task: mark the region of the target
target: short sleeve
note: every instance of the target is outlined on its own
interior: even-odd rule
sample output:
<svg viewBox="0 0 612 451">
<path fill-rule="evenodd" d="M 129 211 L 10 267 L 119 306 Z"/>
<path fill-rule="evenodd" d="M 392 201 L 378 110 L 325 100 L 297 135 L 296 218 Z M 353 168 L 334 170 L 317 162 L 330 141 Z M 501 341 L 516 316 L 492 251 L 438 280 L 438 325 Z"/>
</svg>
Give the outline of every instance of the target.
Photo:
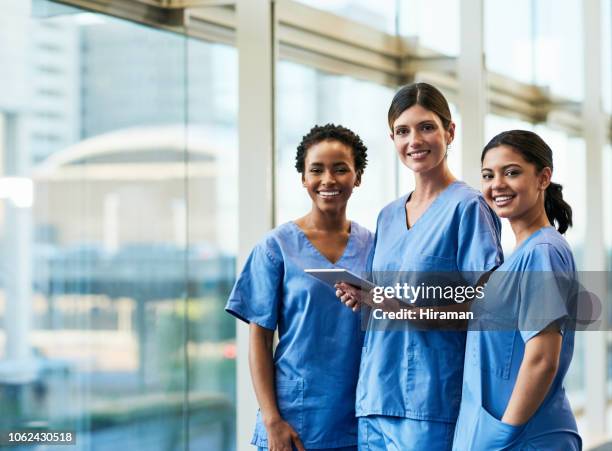
<svg viewBox="0 0 612 451">
<path fill-rule="evenodd" d="M 260 243 L 253 250 L 249 256 L 232 290 L 225 308 L 227 312 L 248 323 L 252 322 L 268 329 L 274 330 L 277 326 L 279 302 L 282 297 L 282 283 L 284 271 L 282 261 L 271 252 L 264 243 Z"/>
<path fill-rule="evenodd" d="M 482 273 L 497 268 L 503 261 L 503 253 L 500 243 L 501 223 L 495 214 L 486 204 L 483 197 L 479 196 L 470 200 L 461 213 L 458 235 L 457 268 L 462 272 L 466 281 L 475 285 Z"/>
<path fill-rule="evenodd" d="M 566 319 L 571 316 L 572 308 L 576 298 L 577 288 L 575 273 L 570 269 L 560 253 L 550 244 L 537 244 L 526 258 L 524 269 L 519 282 L 519 296 L 520 300 L 518 317 L 520 333 L 525 343 L 553 323 L 557 323 L 562 331 Z"/>
</svg>

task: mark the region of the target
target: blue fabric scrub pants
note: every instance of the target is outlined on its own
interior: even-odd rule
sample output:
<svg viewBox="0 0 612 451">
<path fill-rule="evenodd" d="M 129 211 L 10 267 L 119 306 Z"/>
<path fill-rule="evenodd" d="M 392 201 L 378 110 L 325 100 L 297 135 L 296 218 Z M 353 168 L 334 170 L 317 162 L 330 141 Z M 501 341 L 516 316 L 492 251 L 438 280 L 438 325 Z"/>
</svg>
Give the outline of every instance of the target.
<svg viewBox="0 0 612 451">
<path fill-rule="evenodd" d="M 373 415 L 375 416 L 359 417 L 358 434 L 358 451 L 451 451 L 455 423 L 415 420 L 409 418 Z"/>
<path fill-rule="evenodd" d="M 305 449 L 308 451 L 312 450 L 313 451 L 357 451 L 357 447 L 355 446 L 348 446 L 350 447 L 333 448 L 315 449 L 309 448 Z M 267 451 L 268 449 L 269 448 L 258 447 L 258 451 Z M 296 449 L 294 446 L 293 449 L 295 451 Z"/>
</svg>

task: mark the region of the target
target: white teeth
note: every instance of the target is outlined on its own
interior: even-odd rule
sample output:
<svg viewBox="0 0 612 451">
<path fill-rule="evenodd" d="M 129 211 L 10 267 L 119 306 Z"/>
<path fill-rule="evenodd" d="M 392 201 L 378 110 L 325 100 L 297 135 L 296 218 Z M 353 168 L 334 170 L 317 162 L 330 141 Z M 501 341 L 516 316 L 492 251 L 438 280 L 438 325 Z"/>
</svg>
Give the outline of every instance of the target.
<svg viewBox="0 0 612 451">
<path fill-rule="evenodd" d="M 513 200 L 514 196 L 515 195 L 503 195 L 499 196 L 496 196 L 493 198 L 496 205 L 499 206 L 503 206 L 509 203 L 512 198 Z"/>
<path fill-rule="evenodd" d="M 499 197 L 495 197 L 495 201 L 506 201 L 512 198 L 512 196 L 497 196 Z"/>
<path fill-rule="evenodd" d="M 337 195 L 341 192 L 337 191 L 321 191 L 320 190 L 319 195 L 326 197 L 332 197 Z"/>
<path fill-rule="evenodd" d="M 419 157 L 424 155 L 430 151 L 426 150 L 423 150 L 425 151 L 416 151 L 408 153 L 409 156 L 414 157 Z"/>
</svg>

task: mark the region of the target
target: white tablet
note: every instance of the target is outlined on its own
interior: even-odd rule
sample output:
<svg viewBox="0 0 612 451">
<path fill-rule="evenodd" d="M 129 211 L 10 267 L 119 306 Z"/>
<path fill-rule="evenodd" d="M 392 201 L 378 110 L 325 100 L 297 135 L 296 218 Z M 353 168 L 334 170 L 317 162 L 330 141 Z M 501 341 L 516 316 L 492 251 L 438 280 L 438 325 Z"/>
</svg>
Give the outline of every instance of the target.
<svg viewBox="0 0 612 451">
<path fill-rule="evenodd" d="M 343 282 L 367 290 L 373 289 L 376 286 L 371 282 L 345 269 L 337 268 L 332 269 L 304 269 L 305 272 L 329 285 L 333 288 L 336 283 Z"/>
</svg>

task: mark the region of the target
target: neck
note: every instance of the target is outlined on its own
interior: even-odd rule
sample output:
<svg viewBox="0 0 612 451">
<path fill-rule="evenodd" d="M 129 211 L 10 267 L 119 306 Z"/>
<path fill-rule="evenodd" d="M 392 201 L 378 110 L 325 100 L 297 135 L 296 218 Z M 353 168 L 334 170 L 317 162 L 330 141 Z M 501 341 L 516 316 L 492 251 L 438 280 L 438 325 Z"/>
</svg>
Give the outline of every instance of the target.
<svg viewBox="0 0 612 451">
<path fill-rule="evenodd" d="M 303 218 L 306 225 L 310 228 L 317 230 L 332 232 L 336 232 L 345 231 L 350 229 L 350 222 L 346 217 L 346 206 L 340 210 L 331 212 L 324 212 L 316 208 L 314 208 Z"/>
<path fill-rule="evenodd" d="M 446 159 L 439 166 L 425 173 L 415 173 L 415 189 L 411 198 L 417 201 L 429 199 L 435 196 L 445 189 L 456 180 L 456 179 L 450 171 L 446 163 Z"/>
<path fill-rule="evenodd" d="M 510 220 L 511 227 L 515 236 L 516 243 L 516 247 L 523 243 L 527 238 L 540 229 L 551 225 L 549 221 L 543 206 L 532 212 L 528 212 L 520 218 Z"/>
</svg>

